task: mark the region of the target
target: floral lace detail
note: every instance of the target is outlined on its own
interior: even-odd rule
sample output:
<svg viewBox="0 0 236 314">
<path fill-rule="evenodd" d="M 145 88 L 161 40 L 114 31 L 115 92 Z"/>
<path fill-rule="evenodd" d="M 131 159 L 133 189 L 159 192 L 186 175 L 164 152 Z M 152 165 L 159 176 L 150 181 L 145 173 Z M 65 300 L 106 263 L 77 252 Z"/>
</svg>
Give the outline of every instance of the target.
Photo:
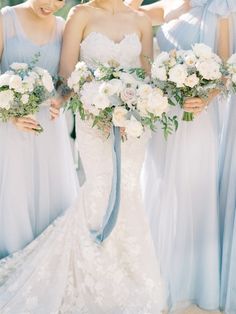
<svg viewBox="0 0 236 314">
<path fill-rule="evenodd" d="M 91 32 L 83 41 L 81 44 L 81 53 L 80 51 L 81 60 L 85 61 L 92 69 L 96 65 L 96 61 L 101 63 L 105 63 L 111 60 L 115 60 L 121 64 L 125 68 L 132 67 L 136 67 L 140 66 L 140 56 L 142 48 L 140 40 L 137 34 L 133 33 L 125 35 L 123 39 L 118 43 L 116 43 L 104 34 L 97 32 Z"/>
<path fill-rule="evenodd" d="M 99 245 L 94 242 L 90 235 L 88 225 L 95 226 L 99 224 L 105 212 L 110 191 L 113 171 L 111 138 L 106 139 L 99 130 L 84 122 L 77 119 L 77 132 L 78 146 L 86 175 L 86 182 L 80 191 L 78 199 L 73 207 L 67 210 L 65 215 L 56 220 L 45 232 L 22 251 L 0 262 L 0 314 L 156 314 L 160 314 L 164 306 L 163 286 L 145 212 L 140 199 L 139 178 L 144 157 L 146 144 L 151 134 L 146 133 L 139 139 L 129 139 L 121 145 L 121 196 L 120 209 L 117 223 L 113 231 L 103 244 Z M 93 52 L 111 50 L 104 44 L 105 38 L 96 33 L 84 43 L 83 54 L 91 57 L 91 38 L 96 39 L 92 46 Z M 123 52 L 132 51 L 133 59 L 138 51 L 138 45 L 132 48 L 131 41 L 137 43 L 137 37 L 129 35 L 120 43 Z"/>
</svg>

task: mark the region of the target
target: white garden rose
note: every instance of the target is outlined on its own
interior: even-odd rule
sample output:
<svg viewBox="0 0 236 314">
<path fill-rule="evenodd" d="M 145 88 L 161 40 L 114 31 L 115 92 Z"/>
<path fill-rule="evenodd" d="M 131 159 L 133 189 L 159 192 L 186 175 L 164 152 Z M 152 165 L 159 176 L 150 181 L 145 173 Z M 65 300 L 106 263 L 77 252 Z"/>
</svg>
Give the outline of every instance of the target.
<svg viewBox="0 0 236 314">
<path fill-rule="evenodd" d="M 169 74 L 169 78 L 168 80 L 172 82 L 176 83 L 177 87 L 183 87 L 186 79 L 188 75 L 188 73 L 185 65 L 177 64 L 177 65 L 170 69 Z"/>
<path fill-rule="evenodd" d="M 34 76 L 28 76 L 24 78 L 23 83 L 22 81 L 23 87 L 25 92 L 32 92 L 34 90 L 35 80 L 33 77 Z"/>
<path fill-rule="evenodd" d="M 14 89 L 15 91 L 20 93 L 24 93 L 23 83 L 21 77 L 18 75 L 12 75 L 9 80 L 9 87 L 10 89 Z"/>
<path fill-rule="evenodd" d="M 185 81 L 185 85 L 191 88 L 192 88 L 198 84 L 199 83 L 199 79 L 195 73 L 187 77 Z"/>
<path fill-rule="evenodd" d="M 152 87 L 148 84 L 140 84 L 137 91 L 138 96 L 142 98 L 147 98 L 152 91 Z"/>
<path fill-rule="evenodd" d="M 144 130 L 142 124 L 133 117 L 131 119 L 126 121 L 125 130 L 126 133 L 128 137 L 133 137 L 138 138 L 143 134 Z"/>
<path fill-rule="evenodd" d="M 11 105 L 14 100 L 14 95 L 13 91 L 9 90 L 4 90 L 6 91 L 1 91 L 0 94 L 0 108 L 6 109 L 10 109 Z"/>
<path fill-rule="evenodd" d="M 204 79 L 209 80 L 216 80 L 221 78 L 222 76 L 222 75 L 220 71 L 220 65 L 214 61 L 212 60 L 205 60 L 207 61 L 198 62 L 196 66 L 197 69 Z"/>
<path fill-rule="evenodd" d="M 121 92 L 121 98 L 123 102 L 129 105 L 131 105 L 136 102 L 137 98 L 136 91 L 136 89 L 132 87 L 128 87 L 124 88 Z"/>
<path fill-rule="evenodd" d="M 151 69 L 151 74 L 153 79 L 157 79 L 162 81 L 166 81 L 167 79 L 167 72 L 165 67 L 164 66 L 160 66 L 154 62 Z"/>
<path fill-rule="evenodd" d="M 192 54 L 188 53 L 190 54 L 186 55 L 185 60 L 185 64 L 189 67 L 193 67 L 195 66 L 197 62 L 197 58 L 196 57 L 192 52 Z"/>
<path fill-rule="evenodd" d="M 147 112 L 148 103 L 148 99 L 144 98 L 139 98 L 137 102 L 137 110 L 138 110 L 140 115 L 143 117 L 147 115 L 148 111 Z"/>
<path fill-rule="evenodd" d="M 3 73 L 5 74 L 0 75 L 0 87 L 4 86 L 8 86 L 9 84 L 10 78 L 11 76 L 7 73 Z"/>
<path fill-rule="evenodd" d="M 28 94 L 24 94 L 21 96 L 21 100 L 23 104 L 27 104 L 29 100 L 29 95 Z"/>
<path fill-rule="evenodd" d="M 166 62 L 169 60 L 169 53 L 164 51 L 165 52 L 162 52 L 156 57 L 154 62 L 157 66 L 161 66 Z"/>
<path fill-rule="evenodd" d="M 93 98 L 93 100 L 92 104 L 97 108 L 102 110 L 110 106 L 110 102 L 108 97 L 104 95 L 98 94 Z"/>
<path fill-rule="evenodd" d="M 119 106 L 116 106 L 113 112 L 112 121 L 114 125 L 114 126 L 119 127 L 125 127 L 127 119 L 127 115 L 128 111 L 123 107 Z"/>
<path fill-rule="evenodd" d="M 28 65 L 25 63 L 19 63 L 15 62 L 11 64 L 10 67 L 11 69 L 16 71 L 21 70 L 26 70 L 28 69 Z"/>
<path fill-rule="evenodd" d="M 97 96 L 99 92 L 99 88 L 101 84 L 101 83 L 96 81 L 92 81 L 90 82 L 86 82 L 83 86 L 80 93 L 81 95 L 80 99 L 84 106 L 85 110 L 87 110 L 92 113 L 96 115 L 99 113 L 99 109 L 93 105 L 93 101 L 95 97 L 96 96 Z"/>
<path fill-rule="evenodd" d="M 167 97 L 161 95 L 158 89 L 156 90 L 155 90 L 150 94 L 148 98 L 147 111 L 155 115 L 156 116 L 160 116 L 165 112 L 167 112 L 169 108 L 168 99 Z"/>
<path fill-rule="evenodd" d="M 194 44 L 192 48 L 194 53 L 195 53 L 196 56 L 203 59 L 207 59 L 211 58 L 212 54 L 212 49 L 208 46 L 202 43 L 197 43 L 195 44 Z"/>
<path fill-rule="evenodd" d="M 43 75 L 42 77 L 42 81 L 43 85 L 50 94 L 54 89 L 54 86 L 52 78 L 50 74 L 45 70 Z"/>
</svg>

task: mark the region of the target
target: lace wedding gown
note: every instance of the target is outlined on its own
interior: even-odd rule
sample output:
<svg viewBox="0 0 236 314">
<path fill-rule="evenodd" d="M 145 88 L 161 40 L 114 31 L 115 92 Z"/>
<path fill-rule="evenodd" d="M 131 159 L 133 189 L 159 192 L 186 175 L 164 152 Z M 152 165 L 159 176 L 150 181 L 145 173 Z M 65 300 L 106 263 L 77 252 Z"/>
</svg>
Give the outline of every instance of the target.
<svg viewBox="0 0 236 314">
<path fill-rule="evenodd" d="M 112 233 L 102 244 L 98 244 L 92 240 L 89 228 L 97 227 L 102 220 L 107 206 L 111 185 L 113 171 L 112 156 L 112 144 L 111 139 L 106 139 L 96 128 L 92 128 L 86 123 L 77 118 L 77 129 L 78 145 L 86 175 L 86 180 L 75 205 L 71 208 L 39 237 L 23 250 L 0 262 L 0 314 L 8 314 L 133 314 L 160 314 L 164 306 L 163 288 L 158 265 L 155 255 L 144 208 L 142 207 L 139 186 L 139 178 L 144 156 L 146 144 L 150 134 L 146 133 L 141 139 L 130 139 L 121 144 L 121 196 L 118 220 Z M 141 52 L 141 46 L 138 36 L 134 34 L 126 35 L 120 43 L 115 43 L 105 36 L 99 33 L 92 33 L 81 43 L 81 59 L 93 65 L 92 59 L 104 62 L 115 59 L 123 66 L 139 66 L 139 56 Z"/>
</svg>

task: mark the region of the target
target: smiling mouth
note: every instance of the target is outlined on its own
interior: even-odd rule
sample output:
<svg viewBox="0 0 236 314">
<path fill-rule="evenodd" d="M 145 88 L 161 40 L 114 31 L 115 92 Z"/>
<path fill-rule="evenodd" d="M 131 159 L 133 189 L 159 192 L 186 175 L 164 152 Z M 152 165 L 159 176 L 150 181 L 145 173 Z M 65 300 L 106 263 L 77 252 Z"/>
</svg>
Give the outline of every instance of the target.
<svg viewBox="0 0 236 314">
<path fill-rule="evenodd" d="M 43 8 L 41 8 L 41 13 L 44 15 L 51 15 L 53 12 L 50 10 Z"/>
</svg>

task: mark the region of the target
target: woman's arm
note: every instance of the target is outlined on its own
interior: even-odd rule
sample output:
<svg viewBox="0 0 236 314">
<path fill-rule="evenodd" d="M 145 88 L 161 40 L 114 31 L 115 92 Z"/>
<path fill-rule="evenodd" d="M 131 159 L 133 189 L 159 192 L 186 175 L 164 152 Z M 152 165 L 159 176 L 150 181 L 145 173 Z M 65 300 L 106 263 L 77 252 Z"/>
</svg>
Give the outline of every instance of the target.
<svg viewBox="0 0 236 314">
<path fill-rule="evenodd" d="M 148 73 L 150 72 L 151 64 L 150 64 L 153 59 L 153 38 L 152 27 L 150 19 L 144 14 L 140 13 L 140 21 L 141 39 L 142 49 L 141 58 L 141 62 L 142 66 L 146 71 Z"/>
<path fill-rule="evenodd" d="M 221 18 L 220 20 L 219 18 L 219 22 L 218 41 L 218 53 L 222 60 L 226 61 L 230 56 L 230 44 L 229 25 L 229 18 Z"/>
<path fill-rule="evenodd" d="M 83 38 L 84 29 L 87 24 L 88 18 L 88 14 L 87 9 L 84 5 L 79 5 L 72 8 L 69 13 L 67 19 L 63 36 L 62 51 L 61 50 L 60 68 L 59 73 L 62 78 L 67 79 L 70 75 L 74 69 L 77 62 L 78 62 L 80 54 L 80 45 Z"/>
</svg>

